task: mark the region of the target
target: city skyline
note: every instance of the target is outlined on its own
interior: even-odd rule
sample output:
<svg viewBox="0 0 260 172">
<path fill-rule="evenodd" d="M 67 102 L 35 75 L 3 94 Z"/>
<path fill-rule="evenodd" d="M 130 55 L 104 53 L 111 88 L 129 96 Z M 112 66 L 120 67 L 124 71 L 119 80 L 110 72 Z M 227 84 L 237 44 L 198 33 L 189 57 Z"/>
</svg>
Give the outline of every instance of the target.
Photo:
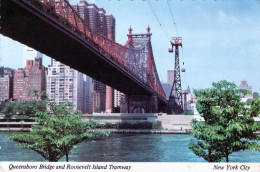
<svg viewBox="0 0 260 172">
<path fill-rule="evenodd" d="M 260 11 L 257 1 L 243 1 L 237 2 L 233 0 L 229 1 L 214 1 L 210 2 L 206 1 L 185 2 L 181 1 L 169 1 L 174 12 L 175 19 L 179 32 L 179 36 L 183 36 L 183 50 L 180 51 L 181 67 L 183 66 L 183 61 L 186 69 L 186 73 L 182 73 L 182 89 L 186 89 L 189 84 L 191 88 L 204 88 L 211 87 L 211 83 L 224 79 L 232 82 L 233 80 L 238 86 L 241 80 L 247 80 L 249 84 L 253 87 L 253 92 L 260 92 L 259 76 L 256 75 L 259 71 L 258 65 L 260 61 L 259 50 L 260 45 L 259 36 L 259 30 L 260 22 L 256 19 Z M 160 78 L 165 82 L 167 75 L 167 69 L 172 69 L 174 65 L 174 54 L 169 54 L 167 50 L 169 42 L 165 37 L 165 35 L 151 10 L 147 1 L 139 2 L 136 9 L 137 2 L 107 1 L 96 1 L 97 7 L 103 7 L 107 13 L 112 13 L 117 21 L 116 35 L 116 43 L 125 44 L 127 37 L 127 30 L 131 24 L 134 33 L 145 33 L 147 25 L 151 26 L 153 53 L 154 51 L 155 61 Z M 19 54 L 20 48 L 22 52 L 22 46 L 1 36 L 1 66 L 16 68 L 22 67 L 22 53 Z M 168 33 L 168 37 L 176 36 L 170 16 L 166 1 L 151 2 L 160 20 L 162 25 Z M 44 56 L 44 66 L 48 65 L 49 59 Z M 126 6 L 124 14 L 119 7 Z M 188 9 L 192 17 L 185 13 Z M 76 3 L 80 1 L 72 0 L 71 3 Z M 129 15 L 130 10 L 136 10 L 133 12 Z M 11 57 L 16 57 L 14 61 Z M 146 13 L 145 16 L 140 13 Z M 135 18 L 139 15 L 142 17 Z"/>
</svg>

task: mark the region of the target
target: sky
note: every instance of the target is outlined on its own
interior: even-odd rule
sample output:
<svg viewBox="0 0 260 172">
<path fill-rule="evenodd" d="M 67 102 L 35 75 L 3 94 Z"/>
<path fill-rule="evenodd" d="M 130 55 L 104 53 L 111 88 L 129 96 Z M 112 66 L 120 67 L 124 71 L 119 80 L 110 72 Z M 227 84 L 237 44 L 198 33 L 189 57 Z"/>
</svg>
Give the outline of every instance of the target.
<svg viewBox="0 0 260 172">
<path fill-rule="evenodd" d="M 193 89 L 203 88 L 207 88 L 211 87 L 212 82 L 223 80 L 234 82 L 239 85 L 241 80 L 247 80 L 249 85 L 253 87 L 253 91 L 260 92 L 260 0 L 168 0 L 150 0 L 87 0 L 87 2 L 95 2 L 98 7 L 103 7 L 107 13 L 112 13 L 116 20 L 116 42 L 124 45 L 127 40 L 128 30 L 131 24 L 134 33 L 147 33 L 146 29 L 149 24 L 152 35 L 152 48 L 159 77 L 165 82 L 167 81 L 167 69 L 174 69 L 174 54 L 168 52 L 170 38 L 178 36 L 182 37 L 182 42 L 183 46 L 180 50 L 180 67 L 186 69 L 186 73 L 181 73 L 182 89 L 186 89 L 188 85 Z M 14 68 L 22 67 L 23 49 L 23 45 L 0 35 L 1 42 L 0 55 L 0 67 L 2 65 Z M 44 63 L 46 66 L 50 63 L 50 59 L 44 57 Z M 168 2 L 174 17 L 174 23 L 169 9 Z M 70 0 L 71 3 L 76 3 L 80 0 Z M 151 6 L 154 8 L 155 14 L 152 12 Z"/>
</svg>

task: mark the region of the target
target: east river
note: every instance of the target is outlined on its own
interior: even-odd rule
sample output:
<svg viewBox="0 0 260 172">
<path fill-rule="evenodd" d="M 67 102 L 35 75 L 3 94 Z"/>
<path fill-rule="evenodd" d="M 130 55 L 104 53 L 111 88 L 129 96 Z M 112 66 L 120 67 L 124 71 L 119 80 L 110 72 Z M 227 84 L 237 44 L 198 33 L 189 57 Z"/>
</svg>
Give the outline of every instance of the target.
<svg viewBox="0 0 260 172">
<path fill-rule="evenodd" d="M 192 135 L 178 134 L 161 134 L 163 135 L 147 134 L 134 135 L 126 134 L 111 134 L 110 137 L 86 141 L 79 144 L 76 149 L 72 150 L 69 156 L 69 161 L 86 162 L 205 162 L 203 158 L 198 157 L 189 150 L 188 145 L 189 140 L 193 138 Z M 10 141 L 5 137 L 10 135 L 13 133 L 0 132 L 0 144 L 1 148 L 0 153 L 0 161 L 45 161 L 40 155 L 29 149 L 21 149 L 17 148 L 18 143 Z M 230 162 L 260 162 L 260 151 L 253 152 L 255 151 L 246 150 L 246 151 L 235 152 L 230 155 Z M 65 161 L 65 156 L 59 160 L 61 161 Z"/>
</svg>

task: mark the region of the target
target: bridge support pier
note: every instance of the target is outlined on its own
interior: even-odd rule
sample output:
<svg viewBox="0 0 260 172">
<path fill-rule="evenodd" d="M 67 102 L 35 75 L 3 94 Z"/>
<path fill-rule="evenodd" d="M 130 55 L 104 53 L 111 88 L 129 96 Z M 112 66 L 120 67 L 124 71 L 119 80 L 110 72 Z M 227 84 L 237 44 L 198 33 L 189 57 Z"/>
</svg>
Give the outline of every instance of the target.
<svg viewBox="0 0 260 172">
<path fill-rule="evenodd" d="M 120 112 L 123 113 L 158 113 L 158 104 L 159 102 L 157 96 L 153 96 L 137 95 L 133 95 L 129 96 L 125 95 L 126 96 L 122 98 L 120 108 Z"/>
<path fill-rule="evenodd" d="M 113 91 L 114 92 L 113 88 L 109 87 L 111 86 L 106 86 L 106 110 L 105 108 L 106 112 L 112 113 L 113 112 L 114 102 L 114 95 Z"/>
</svg>

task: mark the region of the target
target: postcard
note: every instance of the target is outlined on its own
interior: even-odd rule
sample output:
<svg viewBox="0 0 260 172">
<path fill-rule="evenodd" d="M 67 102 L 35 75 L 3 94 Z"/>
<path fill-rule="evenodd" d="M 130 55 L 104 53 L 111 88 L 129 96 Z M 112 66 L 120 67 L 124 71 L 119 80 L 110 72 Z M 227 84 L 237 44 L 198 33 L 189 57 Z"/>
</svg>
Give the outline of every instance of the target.
<svg viewBox="0 0 260 172">
<path fill-rule="evenodd" d="M 239 1 L 235 0 L 0 0 L 0 171 L 126 171 L 243 171 L 254 172 L 260 170 L 260 151 L 259 147 L 260 129 L 260 82 L 260 35 L 260 0 Z"/>
</svg>

